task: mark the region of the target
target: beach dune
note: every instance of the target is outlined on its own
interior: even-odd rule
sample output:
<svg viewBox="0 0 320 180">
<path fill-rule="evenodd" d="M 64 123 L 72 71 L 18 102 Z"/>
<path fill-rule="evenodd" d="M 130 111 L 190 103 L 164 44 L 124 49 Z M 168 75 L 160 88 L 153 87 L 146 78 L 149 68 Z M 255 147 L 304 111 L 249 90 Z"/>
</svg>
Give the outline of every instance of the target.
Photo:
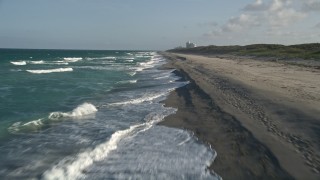
<svg viewBox="0 0 320 180">
<path fill-rule="evenodd" d="M 175 73 L 191 83 L 186 86 L 178 89 L 170 94 L 165 105 L 178 108 L 178 112 L 166 118 L 161 124 L 162 125 L 190 130 L 202 141 L 209 144 L 216 150 L 218 155 L 215 161 L 209 168 L 218 174 L 224 179 L 320 179 L 320 70 L 312 68 L 283 64 L 276 62 L 232 57 L 228 58 L 212 57 L 197 55 L 177 54 L 165 52 L 161 54 L 169 60 L 165 67 L 176 69 Z"/>
</svg>

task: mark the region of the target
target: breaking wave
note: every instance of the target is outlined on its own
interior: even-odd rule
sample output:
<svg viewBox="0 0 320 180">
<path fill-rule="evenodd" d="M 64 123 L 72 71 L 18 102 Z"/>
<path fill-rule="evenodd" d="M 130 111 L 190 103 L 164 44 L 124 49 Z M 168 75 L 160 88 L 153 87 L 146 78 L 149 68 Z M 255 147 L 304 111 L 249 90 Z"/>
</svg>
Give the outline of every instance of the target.
<svg viewBox="0 0 320 180">
<path fill-rule="evenodd" d="M 41 61 L 28 61 L 28 63 L 33 64 L 40 64 L 55 65 L 67 65 L 70 63 L 63 61 L 54 61 L 50 62 L 52 61 L 46 62 L 48 61 L 39 60 Z"/>
<path fill-rule="evenodd" d="M 61 161 L 56 165 L 49 170 L 46 171 L 43 175 L 43 179 L 49 179 L 47 180 L 56 179 L 75 179 L 80 178 L 84 176 L 83 171 L 87 168 L 93 164 L 98 161 L 102 161 L 104 159 L 108 157 L 111 152 L 117 149 L 119 143 L 123 140 L 128 137 L 133 137 L 140 133 L 145 131 L 151 128 L 154 124 L 163 120 L 167 116 L 176 112 L 176 109 L 170 108 L 166 108 L 165 112 L 151 113 L 145 117 L 145 123 L 134 125 L 129 127 L 128 129 L 116 131 L 116 132 L 112 134 L 109 140 L 97 146 L 92 150 L 88 150 L 79 154 L 74 158 L 66 158 Z"/>
<path fill-rule="evenodd" d="M 128 80 L 124 81 L 120 81 L 116 84 L 127 84 L 128 83 L 133 84 L 137 83 L 138 80 Z"/>
<path fill-rule="evenodd" d="M 128 72 L 129 75 L 132 76 L 136 75 L 137 72 L 140 72 L 146 69 L 152 68 L 156 66 L 157 64 L 158 66 L 160 62 L 164 60 L 160 58 L 159 58 L 154 54 L 150 60 L 146 62 L 141 62 L 137 64 L 138 66 L 130 68 L 131 72 Z M 129 59 L 127 60 L 125 61 L 127 62 L 132 62 L 134 61 Z"/>
<path fill-rule="evenodd" d="M 134 60 L 136 58 L 132 57 L 124 57 L 120 59 L 129 60 Z"/>
<path fill-rule="evenodd" d="M 66 58 L 62 58 L 66 61 L 69 62 L 76 62 L 81 60 L 84 58 L 78 57 L 70 57 Z"/>
<path fill-rule="evenodd" d="M 124 105 L 139 104 L 145 102 L 152 102 L 152 101 L 161 97 L 165 96 L 173 90 L 175 89 L 169 89 L 168 91 L 159 93 L 157 94 L 148 94 L 143 96 L 139 98 L 133 99 L 126 101 L 114 103 L 109 104 L 109 105 L 114 106 L 120 105 Z"/>
<path fill-rule="evenodd" d="M 132 84 L 137 83 L 137 80 L 130 80 L 129 82 Z"/>
<path fill-rule="evenodd" d="M 87 57 L 84 59 L 90 61 L 95 60 L 115 60 L 118 58 L 111 56 L 108 56 L 104 57 Z"/>
<path fill-rule="evenodd" d="M 136 74 L 136 72 L 128 72 L 127 74 L 131 76 L 137 75 Z"/>
<path fill-rule="evenodd" d="M 44 74 L 51 73 L 66 72 L 70 72 L 74 70 L 71 68 L 58 68 L 56 69 L 40 70 L 25 70 L 28 72 L 36 74 Z"/>
<path fill-rule="evenodd" d="M 134 125 L 136 126 L 132 126 L 128 129 L 120 131 L 115 132 L 107 142 L 98 146 L 91 151 L 87 151 L 82 153 L 77 156 L 75 161 L 69 164 L 65 163 L 69 161 L 66 159 L 64 160 L 50 170 L 46 171 L 43 176 L 43 179 L 75 179 L 82 175 L 82 171 L 86 168 L 93 164 L 95 161 L 99 161 L 105 158 L 109 155 L 109 153 L 116 149 L 117 149 L 117 145 L 121 139 L 133 132 L 136 128 L 143 126 L 144 125 Z"/>
<path fill-rule="evenodd" d="M 17 122 L 12 125 L 8 128 L 8 131 L 12 133 L 23 132 L 29 132 L 36 131 L 40 129 L 44 126 L 50 124 L 50 121 L 53 120 L 55 121 L 60 120 L 64 118 L 81 119 L 85 116 L 91 115 L 97 112 L 97 108 L 93 105 L 89 103 L 83 103 L 71 111 L 69 112 L 54 112 L 50 113 L 48 117 L 35 120 L 25 123 L 21 122 Z"/>
<path fill-rule="evenodd" d="M 54 120 L 60 119 L 63 118 L 80 118 L 84 116 L 92 114 L 98 111 L 96 107 L 93 105 L 89 103 L 84 103 L 79 106 L 72 111 L 70 112 L 54 112 L 50 113 L 49 118 L 49 119 Z"/>
<path fill-rule="evenodd" d="M 40 119 L 31 121 L 26 123 L 18 122 L 15 123 L 8 128 L 8 131 L 12 133 L 21 132 L 31 132 L 39 130 L 44 124 L 44 119 L 42 118 Z"/>
<path fill-rule="evenodd" d="M 45 63 L 47 64 L 51 65 L 49 64 L 56 65 L 68 65 L 69 63 L 68 62 L 60 61 L 54 61 L 51 63 Z"/>
<path fill-rule="evenodd" d="M 28 64 L 25 62 L 27 61 L 13 61 L 9 62 L 15 65 L 19 65 L 20 66 Z"/>
<path fill-rule="evenodd" d="M 13 61 L 9 62 L 12 63 L 12 64 L 20 66 L 29 64 L 36 65 L 45 65 L 43 64 L 52 65 L 68 65 L 69 63 L 65 61 L 47 61 L 39 60 L 37 61 Z"/>
<path fill-rule="evenodd" d="M 29 61 L 30 64 L 44 64 L 46 63 L 42 60 L 38 61 Z"/>
</svg>

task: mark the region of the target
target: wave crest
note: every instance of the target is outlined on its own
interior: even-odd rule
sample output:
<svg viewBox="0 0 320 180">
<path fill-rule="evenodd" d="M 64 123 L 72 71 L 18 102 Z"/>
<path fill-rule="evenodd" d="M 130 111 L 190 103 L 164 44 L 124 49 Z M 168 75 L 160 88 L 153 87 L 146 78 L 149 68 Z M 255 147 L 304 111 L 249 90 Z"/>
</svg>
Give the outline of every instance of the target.
<svg viewBox="0 0 320 180">
<path fill-rule="evenodd" d="M 62 118 L 80 118 L 80 117 L 92 114 L 98 111 L 96 107 L 93 105 L 89 103 L 84 103 L 79 106 L 72 111 L 70 112 L 54 112 L 50 113 L 49 118 L 50 119 L 52 120 L 56 120 Z"/>
<path fill-rule="evenodd" d="M 168 91 L 159 93 L 157 94 L 148 94 L 143 96 L 139 98 L 133 99 L 126 101 L 114 103 L 108 104 L 112 106 L 113 105 L 126 105 L 139 104 L 145 102 L 150 102 L 158 98 L 162 97 L 166 95 L 173 90 L 175 89 L 169 89 Z"/>
<path fill-rule="evenodd" d="M 74 70 L 71 68 L 56 68 L 58 69 L 54 69 L 40 70 L 25 70 L 28 72 L 36 74 L 46 74 L 51 73 L 66 72 L 70 72 Z"/>
<path fill-rule="evenodd" d="M 39 130 L 44 124 L 44 119 L 41 118 L 41 119 L 31 121 L 26 123 L 18 122 L 15 123 L 8 128 L 8 130 L 10 133 L 25 132 L 31 132 Z"/>
<path fill-rule="evenodd" d="M 76 179 L 84 177 L 83 171 L 91 165 L 108 157 L 110 153 L 118 148 L 119 143 L 126 138 L 136 136 L 136 135 L 149 129 L 155 124 L 160 121 L 167 116 L 176 112 L 176 109 L 170 108 L 166 108 L 164 111 L 156 112 L 150 114 L 145 117 L 146 122 L 144 123 L 131 126 L 127 129 L 117 131 L 112 134 L 109 140 L 97 146 L 91 150 L 85 151 L 77 155 L 76 158 L 66 158 L 62 160 L 57 164 L 43 174 L 43 179 Z"/>
<path fill-rule="evenodd" d="M 8 129 L 9 133 L 27 132 L 31 132 L 39 130 L 45 126 L 45 125 L 49 125 L 51 120 L 55 121 L 60 120 L 64 118 L 69 118 L 80 119 L 81 117 L 93 114 L 98 111 L 96 107 L 93 105 L 89 103 L 83 103 L 74 109 L 70 112 L 51 112 L 47 118 L 43 118 L 25 123 L 19 122 L 17 122 L 11 125 Z"/>
<path fill-rule="evenodd" d="M 46 63 L 42 60 L 38 60 L 40 61 L 29 61 L 30 64 L 44 64 Z"/>
<path fill-rule="evenodd" d="M 66 58 L 62 58 L 66 61 L 69 62 L 76 62 L 81 60 L 84 58 L 78 57 L 70 57 Z"/>
<path fill-rule="evenodd" d="M 23 66 L 21 65 L 26 65 L 27 64 L 26 61 L 13 61 L 9 62 L 12 63 L 14 65 Z"/>
</svg>

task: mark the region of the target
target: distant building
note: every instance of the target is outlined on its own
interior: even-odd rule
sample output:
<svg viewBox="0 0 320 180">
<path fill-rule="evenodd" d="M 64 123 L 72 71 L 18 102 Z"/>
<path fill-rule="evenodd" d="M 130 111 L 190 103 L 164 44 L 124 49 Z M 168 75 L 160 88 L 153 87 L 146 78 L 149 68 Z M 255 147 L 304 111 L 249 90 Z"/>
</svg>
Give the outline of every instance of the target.
<svg viewBox="0 0 320 180">
<path fill-rule="evenodd" d="M 186 44 L 186 48 L 192 48 L 197 47 L 195 43 L 191 43 L 189 40 Z"/>
</svg>

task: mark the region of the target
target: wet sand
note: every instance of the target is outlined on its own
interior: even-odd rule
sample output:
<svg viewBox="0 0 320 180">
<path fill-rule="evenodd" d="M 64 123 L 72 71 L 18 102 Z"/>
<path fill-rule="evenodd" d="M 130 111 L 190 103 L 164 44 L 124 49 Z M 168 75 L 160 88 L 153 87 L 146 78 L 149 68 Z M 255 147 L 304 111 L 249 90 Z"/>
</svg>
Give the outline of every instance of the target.
<svg viewBox="0 0 320 180">
<path fill-rule="evenodd" d="M 209 168 L 218 174 L 224 179 L 320 179 L 320 70 L 295 66 L 275 62 L 238 58 L 220 58 L 192 55 L 163 53 L 169 61 L 164 68 L 172 68 L 176 69 L 175 73 L 191 83 L 186 86 L 178 89 L 170 94 L 165 103 L 165 105 L 178 108 L 178 112 L 166 118 L 161 125 L 185 129 L 194 132 L 195 136 L 215 149 L 218 155 L 215 161 Z"/>
</svg>

